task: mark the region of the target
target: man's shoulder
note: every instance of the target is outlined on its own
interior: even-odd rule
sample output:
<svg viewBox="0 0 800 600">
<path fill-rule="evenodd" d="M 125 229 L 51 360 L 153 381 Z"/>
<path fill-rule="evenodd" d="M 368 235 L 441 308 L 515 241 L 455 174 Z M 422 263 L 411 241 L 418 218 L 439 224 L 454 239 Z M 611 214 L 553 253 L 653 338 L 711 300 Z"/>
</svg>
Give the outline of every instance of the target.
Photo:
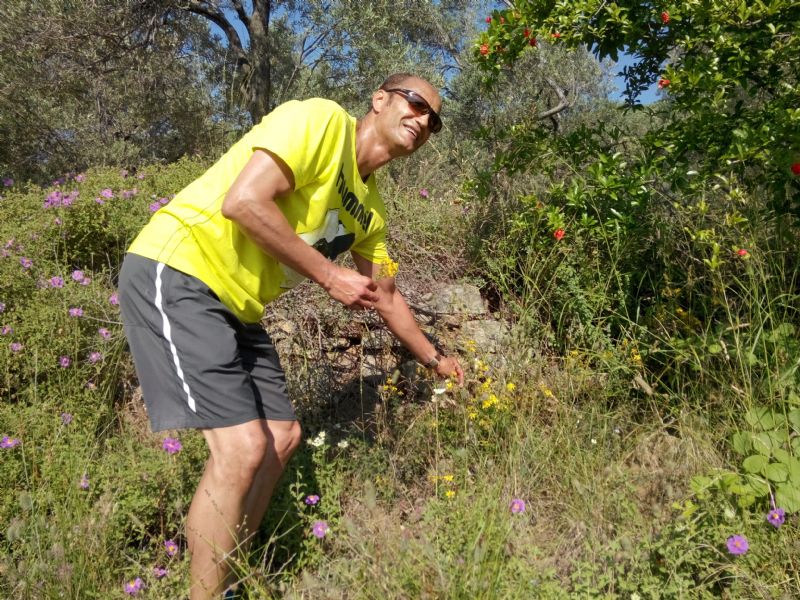
<svg viewBox="0 0 800 600">
<path fill-rule="evenodd" d="M 275 108 L 272 115 L 278 117 L 287 113 L 300 114 L 305 115 L 309 118 L 345 119 L 350 118 L 349 113 L 343 107 L 333 100 L 315 97 L 303 100 L 291 100 L 284 103 Z"/>
</svg>

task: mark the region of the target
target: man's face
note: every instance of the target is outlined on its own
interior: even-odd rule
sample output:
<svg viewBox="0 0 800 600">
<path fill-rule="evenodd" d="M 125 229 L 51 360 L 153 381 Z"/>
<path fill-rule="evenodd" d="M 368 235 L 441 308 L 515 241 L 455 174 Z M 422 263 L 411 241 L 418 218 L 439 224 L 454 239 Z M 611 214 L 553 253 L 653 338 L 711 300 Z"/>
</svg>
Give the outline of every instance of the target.
<svg viewBox="0 0 800 600">
<path fill-rule="evenodd" d="M 390 145 L 397 147 L 398 155 L 411 154 L 427 141 L 431 133 L 429 121 L 430 115 L 424 114 L 416 108 L 401 93 L 379 90 L 378 94 L 383 94 L 379 119 L 382 123 Z M 414 92 L 420 96 L 438 113 L 441 107 L 441 99 L 437 91 L 427 81 L 417 78 L 408 78 L 396 87 Z"/>
</svg>

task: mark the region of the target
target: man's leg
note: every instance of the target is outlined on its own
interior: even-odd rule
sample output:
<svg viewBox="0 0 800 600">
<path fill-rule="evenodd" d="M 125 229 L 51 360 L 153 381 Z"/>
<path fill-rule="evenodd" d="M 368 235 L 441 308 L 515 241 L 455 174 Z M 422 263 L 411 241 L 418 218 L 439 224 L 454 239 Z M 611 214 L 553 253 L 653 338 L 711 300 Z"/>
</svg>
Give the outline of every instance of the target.
<svg viewBox="0 0 800 600">
<path fill-rule="evenodd" d="M 226 559 L 237 547 L 240 529 L 245 519 L 260 522 L 273 489 L 292 453 L 299 443 L 299 426 L 292 422 L 254 420 L 237 426 L 202 430 L 211 453 L 193 500 L 187 520 L 187 539 L 191 556 L 192 600 L 213 598 L 224 590 L 229 571 Z M 268 491 L 253 492 L 264 485 Z M 253 511 L 251 516 L 244 516 Z"/>
<path fill-rule="evenodd" d="M 247 531 L 247 535 L 250 539 L 257 531 L 262 521 L 277 483 L 287 465 L 289 460 L 298 446 L 302 435 L 299 423 L 294 421 L 261 420 L 260 423 L 268 439 L 268 451 L 257 474 L 256 479 L 246 500 L 244 526 Z"/>
</svg>

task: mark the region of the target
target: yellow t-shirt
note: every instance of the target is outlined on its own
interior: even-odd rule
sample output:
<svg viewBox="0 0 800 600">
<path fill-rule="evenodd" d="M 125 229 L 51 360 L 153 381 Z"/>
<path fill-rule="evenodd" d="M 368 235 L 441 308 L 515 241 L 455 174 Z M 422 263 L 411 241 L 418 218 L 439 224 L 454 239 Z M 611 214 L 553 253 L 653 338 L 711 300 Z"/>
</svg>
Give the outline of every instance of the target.
<svg viewBox="0 0 800 600">
<path fill-rule="evenodd" d="M 348 249 L 379 265 L 388 259 L 386 248 L 386 211 L 372 174 L 365 183 L 358 173 L 355 148 L 356 120 L 335 102 L 316 98 L 303 101 L 290 101 L 276 108 L 251 130 L 200 177 L 177 194 L 171 202 L 157 211 L 129 248 L 129 252 L 161 262 L 201 280 L 213 290 L 224 304 L 245 323 L 257 322 L 263 314 L 264 305 L 301 281 L 303 277 L 265 253 L 246 236 L 237 225 L 222 215 L 221 204 L 228 190 L 256 149 L 266 149 L 283 159 L 293 172 L 296 188 L 288 197 L 277 200 L 277 204 L 298 235 L 332 260 L 340 253 Z"/>
</svg>

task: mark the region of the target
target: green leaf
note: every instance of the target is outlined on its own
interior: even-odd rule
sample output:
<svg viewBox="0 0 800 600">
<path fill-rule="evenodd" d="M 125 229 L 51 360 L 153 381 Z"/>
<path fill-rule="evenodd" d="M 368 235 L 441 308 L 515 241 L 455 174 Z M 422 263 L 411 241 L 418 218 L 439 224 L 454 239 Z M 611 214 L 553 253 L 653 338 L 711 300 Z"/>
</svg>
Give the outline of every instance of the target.
<svg viewBox="0 0 800 600">
<path fill-rule="evenodd" d="M 739 432 L 733 435 L 732 442 L 733 447 L 736 452 L 741 455 L 747 455 L 752 449 L 752 445 L 751 434 L 744 432 Z"/>
<path fill-rule="evenodd" d="M 776 487 L 776 504 L 783 508 L 789 513 L 800 511 L 800 487 L 795 485 L 787 484 L 781 484 Z"/>
<path fill-rule="evenodd" d="M 777 482 L 783 482 L 787 480 L 788 476 L 788 470 L 787 466 L 781 463 L 769 463 L 765 469 L 765 475 L 770 481 Z"/>
<path fill-rule="evenodd" d="M 800 408 L 792 410 L 788 412 L 787 417 L 793 428 L 796 432 L 800 433 Z"/>
<path fill-rule="evenodd" d="M 708 345 L 707 349 L 710 354 L 715 355 L 713 354 L 718 354 L 722 352 L 722 346 L 717 343 L 713 343 Z"/>
<path fill-rule="evenodd" d="M 761 473 L 768 463 L 767 457 L 760 455 L 753 455 L 746 458 L 743 462 L 743 467 L 745 471 L 752 474 Z"/>
<path fill-rule="evenodd" d="M 763 430 L 767 430 L 774 427 L 774 420 L 772 412 L 767 408 L 762 406 L 760 407 L 755 407 L 751 409 L 746 413 L 745 418 L 746 422 L 752 426 L 761 428 Z"/>
<path fill-rule="evenodd" d="M 772 441 L 768 433 L 764 432 L 752 435 L 752 441 L 754 450 L 765 457 L 769 457 L 771 455 L 772 445 Z"/>
<path fill-rule="evenodd" d="M 763 479 L 749 475 L 745 477 L 746 482 L 746 486 L 754 495 L 758 497 L 767 495 L 769 492 L 769 486 Z"/>
<path fill-rule="evenodd" d="M 793 457 L 783 463 L 787 465 L 788 473 L 788 477 L 789 481 L 793 482 L 797 487 L 800 487 L 800 459 Z"/>
</svg>

